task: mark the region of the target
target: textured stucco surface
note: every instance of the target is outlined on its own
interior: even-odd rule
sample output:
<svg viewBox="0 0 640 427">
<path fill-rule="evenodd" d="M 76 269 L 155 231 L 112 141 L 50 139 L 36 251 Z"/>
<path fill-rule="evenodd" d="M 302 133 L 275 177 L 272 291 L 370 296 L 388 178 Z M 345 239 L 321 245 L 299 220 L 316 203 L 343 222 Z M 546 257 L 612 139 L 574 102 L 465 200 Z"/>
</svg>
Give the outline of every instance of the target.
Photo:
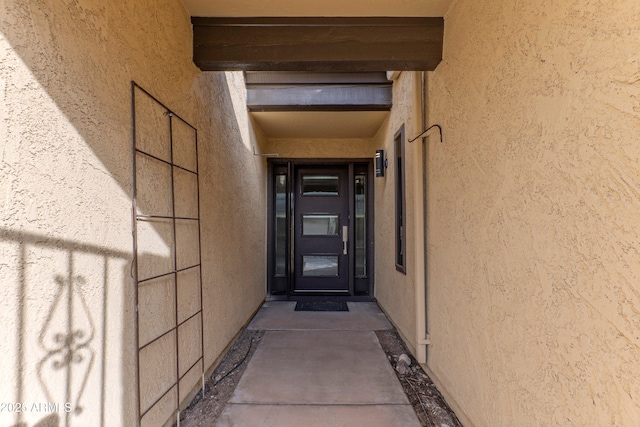
<svg viewBox="0 0 640 427">
<path fill-rule="evenodd" d="M 640 149 L 636 141 L 640 132 L 640 4 L 633 0 L 615 2 L 543 0 L 539 2 L 496 0 L 455 0 L 446 17 L 444 61 L 429 76 L 429 123 L 443 125 L 444 144 L 429 139 L 429 365 L 439 383 L 471 422 L 480 426 L 543 425 L 636 425 L 640 415 L 639 289 Z M 390 161 L 386 178 L 375 179 L 376 223 L 376 297 L 411 346 L 416 347 L 416 291 L 420 284 L 420 143 L 407 144 L 407 276 L 394 270 L 394 222 L 393 135 L 404 122 L 408 138 L 420 132 L 418 74 L 403 72 L 394 85 L 394 109 L 373 140 L 262 140 L 246 113 L 242 75 L 237 73 L 200 73 L 191 62 L 191 30 L 188 16 L 178 0 L 106 3 L 94 0 L 0 1 L 0 325 L 0 402 L 65 402 L 65 369 L 54 368 L 71 328 L 80 362 L 73 366 L 72 396 L 81 393 L 82 413 L 0 412 L 0 426 L 69 420 L 69 426 L 99 425 L 107 413 L 110 425 L 135 425 L 136 402 L 133 287 L 131 280 L 131 189 L 132 181 L 130 80 L 136 81 L 198 129 L 201 202 L 205 369 L 209 368 L 264 297 L 266 161 L 251 152 L 278 153 L 283 157 L 372 157 L 375 148 L 384 148 Z M 187 319 L 199 306 L 198 278 L 184 274 L 177 296 L 169 283 L 151 282 L 143 292 L 141 341 L 147 342 L 172 320 L 159 315 L 178 301 L 178 318 Z M 172 232 L 169 224 L 141 222 L 138 233 L 148 250 L 140 260 L 141 278 L 172 265 Z M 143 351 L 144 405 L 154 401 L 160 386 L 167 382 L 176 337 L 168 336 Z M 150 164 L 140 183 L 154 197 L 140 199 L 141 212 L 167 209 L 168 169 Z M 151 102 L 140 126 L 143 146 L 163 156 L 168 155 L 161 113 Z M 182 397 L 170 391 L 143 421 L 149 427 L 162 423 Z M 194 260 L 193 230 L 185 226 L 179 232 L 179 264 Z M 184 213 L 193 213 L 192 182 L 185 176 L 177 178 Z M 179 332 L 189 339 L 180 351 L 189 360 L 198 329 L 190 322 Z M 175 158 L 188 167 L 194 166 L 194 151 L 183 143 Z M 197 365 L 186 375 L 182 390 L 198 383 L 201 366 Z M 173 138 L 190 141 L 189 129 L 177 126 Z"/>
<path fill-rule="evenodd" d="M 421 232 L 420 221 L 415 213 L 416 205 L 422 204 L 421 169 L 421 147 L 419 141 L 409 144 L 406 140 L 421 132 L 422 122 L 420 116 L 420 88 L 419 73 L 403 71 L 393 85 L 393 94 L 394 104 L 389 117 L 381 127 L 374 139 L 375 149 L 384 149 L 388 164 L 384 178 L 375 178 L 375 217 L 376 225 L 375 282 L 376 286 L 375 295 L 380 305 L 384 309 L 412 350 L 416 350 L 416 286 L 423 286 L 422 272 L 416 264 L 422 260 L 421 252 L 416 251 L 416 242 Z M 405 180 L 406 274 L 396 270 L 395 227 L 395 157 L 394 136 L 404 124 L 405 131 Z"/>
<path fill-rule="evenodd" d="M 429 77 L 429 122 L 443 125 L 445 142 L 430 145 L 429 225 L 431 370 L 477 426 L 550 425 L 635 426 L 640 418 L 640 291 L 638 287 L 640 272 L 640 146 L 637 139 L 640 134 L 640 3 L 633 0 L 615 2 L 546 0 L 538 2 L 491 0 L 456 0 L 446 17 L 444 61 Z"/>
<path fill-rule="evenodd" d="M 250 0 L 218 0 L 214 2 L 203 0 L 184 0 L 184 4 L 193 16 L 306 16 L 422 16 L 442 16 L 453 0 L 404 0 L 400 2 L 391 2 L 383 0 L 354 0 L 347 2 L 336 0 L 307 0 L 303 2 L 292 0 L 269 0 L 268 7 L 263 3 Z"/>
<path fill-rule="evenodd" d="M 325 139 L 321 138 L 269 138 L 265 146 L 265 152 L 271 154 L 277 154 L 283 158 L 358 158 L 374 158 L 376 149 L 371 139 L 365 138 L 329 138 Z"/>
<path fill-rule="evenodd" d="M 189 17 L 179 0 L 121 2 L 0 0 L 0 298 L 1 402 L 66 402 L 66 374 L 72 373 L 71 397 L 83 410 L 66 415 L 63 411 L 0 412 L 0 425 L 66 422 L 71 426 L 104 425 L 136 425 L 136 367 L 134 290 L 131 275 L 132 247 L 131 221 L 132 169 L 131 83 L 133 79 L 198 130 L 198 164 L 200 175 L 204 341 L 204 369 L 208 369 L 265 297 L 265 159 L 252 156 L 252 149 L 261 150 L 246 111 L 241 73 L 201 73 L 191 62 L 191 29 Z M 172 282 L 152 281 L 140 288 L 141 344 L 148 342 L 175 320 L 168 316 L 178 300 L 178 319 L 185 320 L 200 307 L 197 271 L 180 273 L 177 296 Z M 175 336 L 167 336 L 142 351 L 143 407 L 159 397 L 158 390 L 175 379 Z M 141 279 L 173 266 L 171 223 L 141 222 L 137 233 L 144 250 L 139 258 Z M 161 157 L 168 156 L 166 116 L 156 105 L 137 97 L 139 145 Z M 161 214 L 171 207 L 165 191 L 170 179 L 170 168 L 148 162 L 138 176 L 144 195 L 139 201 L 139 211 Z M 199 315 L 180 328 L 181 375 L 194 362 L 200 344 Z M 174 120 L 175 163 L 193 169 L 196 165 L 192 130 Z M 177 224 L 178 266 L 187 265 L 198 258 L 194 227 L 181 223 Z M 196 210 L 193 177 L 177 172 L 176 181 L 179 215 L 191 216 Z M 160 425 L 175 408 L 178 393 L 170 392 L 143 421 L 144 425 Z M 181 401 L 200 380 L 201 363 L 188 372 L 181 385 Z M 64 361 L 66 340 L 73 339 L 72 347 L 81 362 L 68 364 Z"/>
</svg>

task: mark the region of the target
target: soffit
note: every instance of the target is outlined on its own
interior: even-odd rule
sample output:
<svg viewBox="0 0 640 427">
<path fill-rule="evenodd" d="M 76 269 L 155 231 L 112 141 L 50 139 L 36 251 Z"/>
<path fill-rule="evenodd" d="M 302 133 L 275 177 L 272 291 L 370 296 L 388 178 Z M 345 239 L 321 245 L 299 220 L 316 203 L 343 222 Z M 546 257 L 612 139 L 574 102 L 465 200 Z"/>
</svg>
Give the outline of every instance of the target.
<svg viewBox="0 0 640 427">
<path fill-rule="evenodd" d="M 337 16 L 354 17 L 408 17 L 412 16 L 421 17 L 439 17 L 444 16 L 453 0 L 306 0 L 182 0 L 186 9 L 191 16 L 210 17 L 333 17 Z"/>
</svg>

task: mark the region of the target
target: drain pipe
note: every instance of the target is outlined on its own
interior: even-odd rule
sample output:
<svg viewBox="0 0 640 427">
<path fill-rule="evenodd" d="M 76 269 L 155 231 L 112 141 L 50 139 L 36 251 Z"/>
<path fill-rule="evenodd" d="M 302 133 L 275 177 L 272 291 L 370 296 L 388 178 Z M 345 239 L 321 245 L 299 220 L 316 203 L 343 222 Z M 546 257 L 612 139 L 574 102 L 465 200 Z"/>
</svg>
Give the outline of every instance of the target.
<svg viewBox="0 0 640 427">
<path fill-rule="evenodd" d="M 428 286 L 427 227 L 428 223 L 427 218 L 427 177 L 428 151 L 427 137 L 423 135 L 422 140 L 422 213 L 423 222 L 422 227 L 423 260 L 422 268 L 418 268 L 416 272 L 421 272 L 423 277 L 416 277 L 416 306 L 417 322 L 416 335 L 417 333 L 416 357 L 419 363 L 426 364 L 428 359 L 428 347 L 430 344 L 430 340 L 428 332 Z M 427 87 L 426 80 L 426 71 L 421 71 L 421 111 L 422 129 L 426 129 L 427 123 L 427 117 L 426 94 Z M 423 281 L 423 286 L 419 286 L 421 281 Z"/>
</svg>

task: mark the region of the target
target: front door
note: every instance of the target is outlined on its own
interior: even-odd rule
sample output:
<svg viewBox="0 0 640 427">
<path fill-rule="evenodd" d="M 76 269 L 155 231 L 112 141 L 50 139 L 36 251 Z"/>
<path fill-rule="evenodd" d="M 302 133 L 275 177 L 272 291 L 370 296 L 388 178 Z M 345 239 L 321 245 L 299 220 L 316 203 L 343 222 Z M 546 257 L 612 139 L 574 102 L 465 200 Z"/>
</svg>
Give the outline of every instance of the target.
<svg viewBox="0 0 640 427">
<path fill-rule="evenodd" d="M 373 172 L 373 162 L 367 158 L 356 161 L 325 160 L 321 161 L 274 159 L 269 162 L 270 170 L 268 233 L 268 276 L 267 285 L 269 294 L 275 298 L 314 295 L 338 295 L 359 298 L 373 296 L 373 229 L 373 186 L 371 180 Z"/>
<path fill-rule="evenodd" d="M 339 166 L 301 166 L 295 171 L 294 250 L 294 271 L 293 292 L 298 293 L 349 293 L 351 275 L 349 253 L 349 226 L 350 222 L 349 211 L 350 203 L 349 168 L 345 165 Z"/>
</svg>

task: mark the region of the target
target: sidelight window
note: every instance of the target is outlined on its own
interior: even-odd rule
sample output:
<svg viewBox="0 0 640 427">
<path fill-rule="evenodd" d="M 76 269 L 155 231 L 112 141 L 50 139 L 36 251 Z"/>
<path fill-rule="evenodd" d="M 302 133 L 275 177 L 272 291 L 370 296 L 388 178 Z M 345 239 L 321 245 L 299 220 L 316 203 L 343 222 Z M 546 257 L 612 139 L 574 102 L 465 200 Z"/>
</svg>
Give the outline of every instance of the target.
<svg viewBox="0 0 640 427">
<path fill-rule="evenodd" d="M 275 233 L 275 277 L 285 277 L 286 273 L 287 247 L 287 205 L 286 201 L 287 195 L 287 177 L 286 173 L 280 173 L 274 176 L 275 182 L 275 219 L 274 223 Z"/>
<path fill-rule="evenodd" d="M 367 255 L 366 232 L 367 227 L 366 214 L 366 207 L 367 201 L 366 196 L 367 190 L 366 177 L 366 173 L 360 173 L 355 176 L 355 269 L 356 267 L 355 276 L 359 278 L 367 277 Z"/>
</svg>

